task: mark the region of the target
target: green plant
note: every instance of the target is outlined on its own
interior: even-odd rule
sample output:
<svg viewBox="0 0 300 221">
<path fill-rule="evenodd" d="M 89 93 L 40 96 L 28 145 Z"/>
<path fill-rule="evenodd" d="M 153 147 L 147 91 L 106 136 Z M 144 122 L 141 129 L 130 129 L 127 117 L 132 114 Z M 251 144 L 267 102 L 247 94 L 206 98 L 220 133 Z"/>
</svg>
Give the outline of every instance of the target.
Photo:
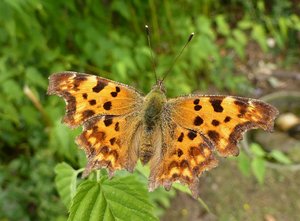
<svg viewBox="0 0 300 221">
<path fill-rule="evenodd" d="M 259 144 L 255 143 L 251 143 L 250 147 L 251 155 L 251 159 L 246 153 L 242 152 L 241 152 L 238 158 L 238 164 L 239 168 L 241 171 L 245 176 L 249 176 L 251 172 L 252 172 L 256 179 L 260 184 L 264 183 L 267 166 L 267 162 L 269 161 L 271 162 L 275 162 L 279 164 L 288 165 L 292 164 L 292 161 L 282 152 L 278 150 L 273 150 L 269 152 L 266 152 Z"/>
<path fill-rule="evenodd" d="M 170 204 L 170 199 L 174 197 L 175 191 L 166 192 L 160 188 L 149 194 L 145 187 L 147 182 L 146 175 L 150 172 L 145 168 L 143 168 L 139 163 L 138 170 L 140 173 L 129 174 L 123 171 L 117 172 L 114 178 L 109 179 L 105 170 L 99 170 L 94 173 L 86 180 L 82 180 L 78 179 L 78 175 L 84 170 L 82 169 L 74 170 L 71 166 L 66 163 L 60 163 L 55 168 L 56 177 L 55 181 L 58 192 L 64 204 L 68 209 L 70 214 L 68 220 L 100 220 L 98 219 L 108 220 L 112 219 L 129 220 L 135 219 L 157 220 L 157 216 L 162 214 L 162 208 L 167 208 Z M 188 192 L 186 188 L 181 188 L 182 191 Z"/>
</svg>

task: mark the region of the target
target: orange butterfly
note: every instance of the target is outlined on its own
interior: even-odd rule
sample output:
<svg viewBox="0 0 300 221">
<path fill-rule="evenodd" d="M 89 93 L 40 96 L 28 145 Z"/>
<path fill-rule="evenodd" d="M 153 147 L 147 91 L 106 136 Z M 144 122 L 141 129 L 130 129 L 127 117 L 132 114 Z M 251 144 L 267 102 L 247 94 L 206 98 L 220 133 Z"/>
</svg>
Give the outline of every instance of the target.
<svg viewBox="0 0 300 221">
<path fill-rule="evenodd" d="M 230 96 L 208 96 L 193 94 L 172 99 L 167 99 L 162 81 L 157 81 L 150 92 L 144 96 L 132 87 L 96 76 L 73 72 L 64 72 L 50 76 L 49 81 L 48 94 L 55 94 L 64 98 L 67 104 L 66 109 L 66 115 L 62 121 L 72 128 L 83 125 L 83 132 L 76 139 L 77 144 L 84 149 L 88 158 L 88 163 L 84 172 L 84 176 L 88 175 L 93 169 L 108 168 L 111 177 L 115 170 L 125 169 L 132 172 L 139 158 L 143 164 L 150 163 L 149 190 L 152 191 L 161 185 L 169 190 L 173 182 L 179 181 L 183 184 L 187 184 L 195 198 L 199 195 L 198 188 L 199 176 L 205 171 L 217 166 L 217 161 L 213 154 L 214 149 L 223 157 L 238 155 L 237 143 L 242 137 L 244 131 L 258 127 L 271 132 L 275 118 L 278 113 L 277 109 L 270 105 L 259 100 Z"/>
</svg>

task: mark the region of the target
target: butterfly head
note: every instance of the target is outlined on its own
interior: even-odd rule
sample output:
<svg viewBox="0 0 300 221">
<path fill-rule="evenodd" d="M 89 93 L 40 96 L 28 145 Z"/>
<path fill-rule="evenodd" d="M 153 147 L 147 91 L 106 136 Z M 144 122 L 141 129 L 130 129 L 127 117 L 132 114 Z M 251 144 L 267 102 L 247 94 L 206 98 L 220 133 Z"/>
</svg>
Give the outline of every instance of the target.
<svg viewBox="0 0 300 221">
<path fill-rule="evenodd" d="M 152 91 L 157 91 L 161 92 L 165 94 L 166 93 L 166 89 L 163 83 L 163 80 L 159 79 L 155 82 L 157 83 L 152 87 Z"/>
</svg>

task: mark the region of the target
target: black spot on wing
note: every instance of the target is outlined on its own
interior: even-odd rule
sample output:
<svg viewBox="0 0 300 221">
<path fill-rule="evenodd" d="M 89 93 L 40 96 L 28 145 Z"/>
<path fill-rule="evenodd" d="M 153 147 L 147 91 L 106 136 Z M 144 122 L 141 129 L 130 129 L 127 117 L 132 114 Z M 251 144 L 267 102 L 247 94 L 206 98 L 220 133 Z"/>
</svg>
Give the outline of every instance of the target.
<svg viewBox="0 0 300 221">
<path fill-rule="evenodd" d="M 111 96 L 113 97 L 117 97 L 117 94 L 119 93 L 115 92 L 111 92 Z"/>
<path fill-rule="evenodd" d="M 180 149 L 178 149 L 177 152 L 177 156 L 180 157 L 183 155 L 183 151 Z"/>
<path fill-rule="evenodd" d="M 85 110 L 85 112 L 84 110 L 82 114 L 83 118 L 88 118 L 94 115 L 96 113 L 92 110 Z"/>
<path fill-rule="evenodd" d="M 190 140 L 194 140 L 194 139 L 197 135 L 197 133 L 195 131 L 191 130 L 190 130 L 188 134 L 188 136 Z"/>
<path fill-rule="evenodd" d="M 96 104 L 96 100 L 94 99 L 90 100 L 89 101 L 90 106 L 91 105 L 95 105 Z"/>
<path fill-rule="evenodd" d="M 223 112 L 223 107 L 221 105 L 223 99 L 221 98 L 212 98 L 214 97 L 210 98 L 210 102 L 215 112 Z"/>
<path fill-rule="evenodd" d="M 200 105 L 195 105 L 194 108 L 195 111 L 198 111 L 202 109 L 202 106 Z"/>
<path fill-rule="evenodd" d="M 176 173 L 175 172 L 172 176 L 173 179 L 177 179 L 179 176 L 180 175 Z"/>
<path fill-rule="evenodd" d="M 111 93 L 112 98 L 113 97 L 117 97 L 117 96 L 120 91 L 120 87 L 116 86 L 116 91 L 112 92 Z"/>
<path fill-rule="evenodd" d="M 115 125 L 115 131 L 119 131 L 120 127 L 119 129 L 119 123 L 118 121 Z"/>
<path fill-rule="evenodd" d="M 219 136 L 218 132 L 217 132 L 213 130 L 209 130 L 207 134 L 208 134 L 209 138 L 211 139 L 216 143 L 218 143 L 220 137 Z"/>
<path fill-rule="evenodd" d="M 100 150 L 100 153 L 104 154 L 104 155 L 108 153 L 109 152 L 109 148 L 107 146 L 103 146 Z"/>
<path fill-rule="evenodd" d="M 106 118 L 104 121 L 105 126 L 107 127 L 111 125 L 113 121 L 112 118 Z"/>
<path fill-rule="evenodd" d="M 98 79 L 97 84 L 96 86 L 92 88 L 93 91 L 97 93 L 98 93 L 102 90 L 103 90 L 106 85 L 107 87 L 107 82 L 105 82 L 102 80 Z"/>
<path fill-rule="evenodd" d="M 236 105 L 239 107 L 239 112 L 238 117 L 243 117 L 247 111 L 249 105 L 247 100 L 243 101 L 239 100 L 235 100 L 234 103 Z"/>
<path fill-rule="evenodd" d="M 213 119 L 211 123 L 213 126 L 217 126 L 221 123 L 219 121 L 214 119 L 214 121 Z"/>
<path fill-rule="evenodd" d="M 180 164 L 180 167 L 184 169 L 189 167 L 189 164 L 187 160 L 182 160 Z"/>
<path fill-rule="evenodd" d="M 226 117 L 224 120 L 225 123 L 229 122 L 231 119 L 231 117 L 227 116 Z"/>
<path fill-rule="evenodd" d="M 112 101 L 108 101 L 103 104 L 103 108 L 106 110 L 110 110 L 112 105 L 111 102 Z"/>
<path fill-rule="evenodd" d="M 195 99 L 193 103 L 196 105 L 198 105 L 200 101 L 199 99 Z"/>
<path fill-rule="evenodd" d="M 78 73 L 74 79 L 74 90 L 77 91 L 79 90 L 79 87 L 82 82 L 87 80 L 87 77 L 84 75 L 79 75 Z"/>
<path fill-rule="evenodd" d="M 83 93 L 82 95 L 83 99 L 87 99 L 88 96 L 87 93 Z"/>
<path fill-rule="evenodd" d="M 199 116 L 197 116 L 194 120 L 194 125 L 197 126 L 201 126 L 199 125 L 203 124 L 203 119 Z"/>
<path fill-rule="evenodd" d="M 109 140 L 111 145 L 115 145 L 114 144 L 116 140 L 116 138 L 112 138 Z"/>
<path fill-rule="evenodd" d="M 179 137 L 178 136 L 178 141 L 181 142 L 182 142 L 184 137 L 184 133 L 181 133 Z"/>
</svg>

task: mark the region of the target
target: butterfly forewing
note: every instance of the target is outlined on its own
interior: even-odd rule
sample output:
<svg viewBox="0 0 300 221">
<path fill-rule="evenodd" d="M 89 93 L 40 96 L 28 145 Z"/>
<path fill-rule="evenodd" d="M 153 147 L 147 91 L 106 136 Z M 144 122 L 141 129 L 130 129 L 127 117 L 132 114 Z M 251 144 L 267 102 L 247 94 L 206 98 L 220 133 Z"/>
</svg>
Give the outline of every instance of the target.
<svg viewBox="0 0 300 221">
<path fill-rule="evenodd" d="M 182 127 L 191 129 L 199 132 L 212 141 L 219 153 L 223 156 L 237 155 L 240 152 L 236 146 L 238 141 L 242 138 L 242 134 L 247 130 L 254 128 L 261 128 L 270 131 L 273 127 L 274 120 L 278 112 L 275 108 L 270 105 L 258 100 L 239 97 L 227 96 L 207 96 L 191 95 L 191 96 L 168 100 L 167 108 L 171 113 L 171 119 Z"/>
<path fill-rule="evenodd" d="M 66 110 L 66 114 L 63 120 L 69 127 L 77 127 L 85 121 L 90 118 L 97 115 L 125 115 L 135 111 L 138 111 L 142 104 L 142 96 L 137 91 L 130 87 L 107 79 L 91 75 L 73 72 L 64 72 L 51 75 L 49 81 L 48 94 L 55 94 L 64 98 L 67 104 Z"/>
</svg>

